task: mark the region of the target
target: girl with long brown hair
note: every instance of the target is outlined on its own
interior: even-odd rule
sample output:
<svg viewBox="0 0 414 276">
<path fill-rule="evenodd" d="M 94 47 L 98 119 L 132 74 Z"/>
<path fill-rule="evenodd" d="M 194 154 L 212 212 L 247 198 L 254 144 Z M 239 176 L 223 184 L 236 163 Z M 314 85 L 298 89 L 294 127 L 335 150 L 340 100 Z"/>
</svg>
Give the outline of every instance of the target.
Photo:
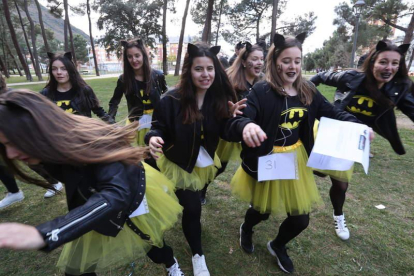
<svg viewBox="0 0 414 276">
<path fill-rule="evenodd" d="M 243 110 L 243 114 L 229 120 L 226 127 L 230 139 L 234 141 L 242 141 L 242 163 L 231 181 L 232 191 L 236 196 L 249 203 L 250 207 L 246 212 L 244 221 L 240 227 L 240 244 L 243 250 L 248 253 L 253 253 L 253 227 L 262 221 L 267 220 L 271 214 L 281 214 L 288 217 L 282 222 L 276 238 L 267 244 L 268 251 L 276 258 L 279 266 L 284 272 L 291 273 L 295 270 L 286 250 L 286 244 L 306 229 L 309 223 L 309 214 L 312 208 L 322 203 L 313 176 L 312 169 L 306 166 L 308 156 L 313 146 L 313 126 L 315 119 L 323 116 L 348 121 L 359 122 L 355 117 L 345 112 L 339 112 L 317 91 L 313 84 L 303 79 L 301 73 L 302 45 L 307 33 L 303 33 L 293 38 L 276 34 L 273 39 L 273 43 L 267 56 L 265 81 L 256 83 L 247 97 L 247 107 Z M 259 157 L 271 157 L 276 158 L 278 154 L 292 154 L 296 157 L 290 161 L 292 176 L 287 179 L 269 178 L 259 181 Z"/>
<path fill-rule="evenodd" d="M 174 195 L 172 183 L 156 170 L 142 162 L 147 150 L 141 147 L 132 147 L 131 143 L 134 138 L 137 122 L 122 128 L 115 125 L 109 125 L 99 120 L 78 116 L 65 112 L 42 95 L 25 90 L 17 90 L 0 95 L 0 131 L 1 155 L 10 169 L 23 180 L 49 189 L 51 185 L 34 178 L 19 166 L 17 161 L 33 165 L 42 163 L 47 172 L 65 184 L 67 203 L 69 212 L 65 215 L 44 223 L 35 227 L 18 223 L 0 223 L 0 247 L 25 250 L 38 249 L 47 252 L 65 244 L 57 265 L 67 275 L 96 275 L 95 272 L 104 271 L 115 265 L 126 264 L 147 254 L 155 263 L 165 263 L 169 275 L 179 276 L 183 275 L 173 255 L 172 249 L 163 242 L 163 232 L 172 227 L 182 209 Z"/>
<path fill-rule="evenodd" d="M 414 108 L 413 83 L 408 76 L 408 72 L 405 62 L 405 54 L 409 48 L 410 44 L 404 44 L 397 46 L 386 39 L 377 43 L 376 47 L 371 50 L 363 62 L 361 70 L 348 70 L 341 72 L 322 72 L 312 77 L 311 81 L 317 85 L 321 83 L 337 88 L 334 105 L 341 110 L 345 110 L 355 116 L 365 124 L 373 128 L 375 132 L 387 139 L 396 153 L 402 155 L 405 151 L 398 133 L 394 109 L 398 108 L 414 122 Z M 323 170 L 318 172 L 330 176 L 332 184 L 330 191 L 330 198 L 334 209 L 333 216 L 335 224 L 335 231 L 338 237 L 343 240 L 348 240 L 350 236 L 349 230 L 346 224 L 343 208 L 345 201 L 347 188 L 353 172 L 352 168 L 345 172 Z"/>
<path fill-rule="evenodd" d="M 151 153 L 157 161 L 160 171 L 175 183 L 177 196 L 181 205 L 184 207 L 182 221 L 183 231 L 192 252 L 193 271 L 195 276 L 210 276 L 206 263 L 201 242 L 201 206 L 199 192 L 205 185 L 214 179 L 217 169 L 221 164 L 215 152 L 219 141 L 219 136 L 223 135 L 225 122 L 231 115 L 228 105 L 228 101 L 235 102 L 236 98 L 234 91 L 216 55 L 220 51 L 220 46 L 209 47 L 204 44 L 193 44 L 189 43 L 185 58 L 179 83 L 175 89 L 168 92 L 161 100 L 154 113 L 154 121 L 150 131 L 145 137 L 145 141 L 149 144 Z"/>
<path fill-rule="evenodd" d="M 144 140 L 145 135 L 149 130 L 151 126 L 152 116 L 154 108 L 160 100 L 160 96 L 168 90 L 163 73 L 162 72 L 151 68 L 149 56 L 144 41 L 141 39 L 126 40 L 120 41 L 123 48 L 123 73 L 119 78 L 113 96 L 109 102 L 109 114 L 114 120 L 117 113 L 118 106 L 124 94 L 126 98 L 128 110 L 128 122 L 140 121 L 140 124 L 136 143 L 139 145 L 145 145 Z"/>
</svg>

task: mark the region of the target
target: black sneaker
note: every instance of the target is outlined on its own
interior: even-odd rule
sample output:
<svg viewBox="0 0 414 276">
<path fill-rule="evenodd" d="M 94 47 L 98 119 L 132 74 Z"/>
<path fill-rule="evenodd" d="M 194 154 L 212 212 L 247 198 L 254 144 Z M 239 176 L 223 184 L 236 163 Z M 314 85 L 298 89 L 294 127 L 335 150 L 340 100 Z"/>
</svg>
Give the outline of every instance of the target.
<svg viewBox="0 0 414 276">
<path fill-rule="evenodd" d="M 206 203 L 206 198 L 207 186 L 209 185 L 206 185 L 201 191 L 200 189 L 200 193 L 199 191 L 201 205 L 205 205 Z"/>
<path fill-rule="evenodd" d="M 254 246 L 252 242 L 252 238 L 254 231 L 248 232 L 244 231 L 242 227 L 244 225 L 242 224 L 241 223 L 240 230 L 240 245 L 243 250 L 247 253 L 251 254 L 254 250 Z"/>
<path fill-rule="evenodd" d="M 283 248 L 276 248 L 272 246 L 271 241 L 267 242 L 267 247 L 269 251 L 277 260 L 277 262 L 282 271 L 286 272 L 287 273 L 292 273 L 294 272 L 294 268 L 293 263 L 287 253 L 285 245 Z"/>
</svg>

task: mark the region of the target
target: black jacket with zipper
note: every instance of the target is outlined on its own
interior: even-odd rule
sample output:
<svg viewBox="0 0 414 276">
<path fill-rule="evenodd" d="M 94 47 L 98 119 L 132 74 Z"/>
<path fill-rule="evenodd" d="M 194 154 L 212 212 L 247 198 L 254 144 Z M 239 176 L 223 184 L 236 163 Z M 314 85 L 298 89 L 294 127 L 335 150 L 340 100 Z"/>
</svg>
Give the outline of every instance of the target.
<svg viewBox="0 0 414 276">
<path fill-rule="evenodd" d="M 137 209 L 145 194 L 145 171 L 143 167 L 134 165 L 126 165 L 120 162 L 103 164 L 94 164 L 76 167 L 68 165 L 44 164 L 44 167 L 52 176 L 65 184 L 66 195 L 69 212 L 65 215 L 44 223 L 36 227 L 44 239 L 47 245 L 42 250 L 48 252 L 93 230 L 103 235 L 115 237 L 121 230 L 130 214 Z"/>
<path fill-rule="evenodd" d="M 143 115 L 144 107 L 143 101 L 139 92 L 137 89 L 134 89 L 134 93 L 126 93 L 123 80 L 123 74 L 118 79 L 116 89 L 115 87 L 114 93 L 109 103 L 109 109 L 108 114 L 115 120 L 119 104 L 124 94 L 126 98 L 128 110 L 128 116 L 131 121 L 137 120 Z M 151 91 L 149 97 L 154 108 L 158 103 L 162 94 L 166 92 L 168 89 L 163 72 L 153 69 L 151 71 L 151 80 L 152 84 Z"/>
<path fill-rule="evenodd" d="M 145 136 L 145 143 L 148 144 L 151 137 L 158 136 L 162 138 L 164 142 L 162 150 L 167 158 L 189 173 L 193 171 L 199 152 L 201 144 L 201 124 L 203 124 L 204 142 L 204 147 L 213 160 L 214 156 L 219 141 L 219 137 L 222 137 L 224 133 L 224 127 L 227 119 L 217 119 L 213 105 L 214 101 L 212 93 L 208 90 L 205 96 L 201 112 L 203 116 L 203 121 L 197 121 L 192 124 L 183 124 L 183 116 L 180 99 L 181 96 L 178 94 L 176 89 L 168 92 L 160 101 L 153 114 L 153 121 L 151 129 Z"/>
<path fill-rule="evenodd" d="M 104 110 L 99 104 L 99 102 L 95 94 L 92 89 L 88 86 L 83 88 L 86 95 L 88 99 L 87 103 L 82 102 L 82 98 L 80 96 L 78 92 L 71 101 L 71 105 L 73 109 L 77 111 L 80 115 L 88 117 L 92 117 L 92 112 L 101 119 L 106 122 L 110 123 L 114 123 L 114 121 Z M 54 93 L 58 93 L 60 92 L 50 90 L 49 88 L 44 88 L 40 93 L 48 98 L 54 102 L 55 97 Z"/>
<path fill-rule="evenodd" d="M 286 99 L 273 90 L 268 83 L 262 81 L 255 84 L 247 97 L 247 106 L 243 111 L 242 115 L 229 119 L 226 126 L 226 137 L 232 141 L 237 142 L 242 141 L 244 127 L 249 123 L 254 123 L 260 126 L 267 135 L 267 139 L 258 147 L 253 148 L 249 147 L 243 142 L 242 143 L 242 167 L 252 177 L 257 180 L 257 176 L 258 158 L 266 155 L 272 151 L 279 127 L 281 114 Z M 310 105 L 305 106 L 308 110 L 308 115 L 307 120 L 301 122 L 299 137 L 309 155 L 314 145 L 314 139 L 313 128 L 315 119 L 319 119 L 323 116 L 343 121 L 349 121 L 358 123 L 362 123 L 351 114 L 339 110 L 331 104 L 317 91 Z"/>
<path fill-rule="evenodd" d="M 414 122 L 414 96 L 411 92 L 412 86 L 412 82 L 408 80 L 400 81 L 396 81 L 392 80 L 384 85 L 383 90 L 386 97 L 392 101 L 394 105 L 387 108 L 376 117 L 373 125 L 370 125 L 378 134 L 387 139 L 396 153 L 401 155 L 406 153 L 398 133 L 395 113 L 394 112 L 394 107 L 398 108 Z M 311 80 L 315 85 L 324 84 L 338 88 L 335 94 L 334 105 L 343 111 L 349 104 L 359 88 L 365 79 L 365 73 L 352 70 L 340 72 L 323 72 L 318 74 L 311 78 Z"/>
</svg>

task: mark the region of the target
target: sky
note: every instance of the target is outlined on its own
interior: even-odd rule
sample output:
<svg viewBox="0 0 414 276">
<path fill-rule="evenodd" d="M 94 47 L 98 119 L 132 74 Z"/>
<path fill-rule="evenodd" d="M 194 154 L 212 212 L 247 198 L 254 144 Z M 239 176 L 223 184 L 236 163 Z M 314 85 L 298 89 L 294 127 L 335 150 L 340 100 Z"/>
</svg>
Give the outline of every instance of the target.
<svg viewBox="0 0 414 276">
<path fill-rule="evenodd" d="M 318 0 L 314 1 L 308 0 L 288 0 L 285 10 L 278 22 L 291 20 L 297 16 L 313 11 L 317 16 L 315 32 L 307 38 L 303 46 L 304 54 L 312 52 L 317 48 L 321 48 L 324 41 L 330 37 L 336 28 L 333 24 L 333 21 L 335 17 L 334 7 L 343 2 L 351 3 L 351 0 Z M 184 12 L 185 0 L 178 0 L 176 15 L 170 14 L 167 15 L 168 24 L 167 25 L 167 34 L 171 36 L 179 36 L 181 25 L 181 19 Z M 82 16 L 70 15 L 71 24 L 89 34 L 89 23 L 86 15 Z M 196 35 L 201 31 L 202 27 L 192 23 L 190 11 L 188 14 L 185 35 Z M 104 34 L 104 31 L 99 31 L 96 25 L 99 15 L 92 12 L 93 31 L 94 38 Z M 229 55 L 231 55 L 234 47 L 226 42 L 218 40 L 222 46 L 222 50 Z M 86 2 L 85 0 L 69 0 L 70 5 L 75 5 Z M 47 0 L 40 0 L 41 3 L 46 6 Z"/>
</svg>

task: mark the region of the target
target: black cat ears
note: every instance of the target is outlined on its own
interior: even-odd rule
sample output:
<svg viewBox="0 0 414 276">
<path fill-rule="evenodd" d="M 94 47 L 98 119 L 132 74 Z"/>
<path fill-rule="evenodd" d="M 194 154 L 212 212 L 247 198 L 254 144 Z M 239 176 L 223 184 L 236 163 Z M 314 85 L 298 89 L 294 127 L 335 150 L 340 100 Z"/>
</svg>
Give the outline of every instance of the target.
<svg viewBox="0 0 414 276">
<path fill-rule="evenodd" d="M 121 40 L 120 42 L 121 46 L 125 48 L 128 45 L 129 41 L 125 40 Z M 134 42 L 138 44 L 139 45 L 143 46 L 143 40 L 138 38 L 138 39 L 133 40 L 130 42 Z"/>
<path fill-rule="evenodd" d="M 388 45 L 384 40 L 383 42 L 382 40 L 378 42 L 376 46 L 376 51 L 382 51 L 387 49 Z M 399 53 L 402 55 L 404 55 L 408 50 L 410 46 L 410 44 L 403 44 L 399 46 L 398 47 Z"/>
<path fill-rule="evenodd" d="M 283 47 L 285 44 L 285 37 L 282 35 L 275 33 L 275 34 L 273 38 L 273 42 L 274 46 L 278 49 L 283 48 Z M 307 36 L 307 33 L 305 32 L 302 33 L 297 35 L 295 38 L 297 40 L 298 40 L 302 45 Z"/>
<path fill-rule="evenodd" d="M 188 43 L 188 50 L 187 50 L 190 57 L 192 57 L 196 56 L 199 51 L 199 48 L 195 45 L 191 43 Z M 209 47 L 209 51 L 214 55 L 216 55 L 220 52 L 221 46 L 214 46 L 210 48 Z"/>
<path fill-rule="evenodd" d="M 72 61 L 72 53 L 70 52 L 65 52 L 63 56 L 71 61 Z M 47 52 L 47 55 L 50 60 L 54 58 L 56 55 L 55 53 Z"/>
</svg>

